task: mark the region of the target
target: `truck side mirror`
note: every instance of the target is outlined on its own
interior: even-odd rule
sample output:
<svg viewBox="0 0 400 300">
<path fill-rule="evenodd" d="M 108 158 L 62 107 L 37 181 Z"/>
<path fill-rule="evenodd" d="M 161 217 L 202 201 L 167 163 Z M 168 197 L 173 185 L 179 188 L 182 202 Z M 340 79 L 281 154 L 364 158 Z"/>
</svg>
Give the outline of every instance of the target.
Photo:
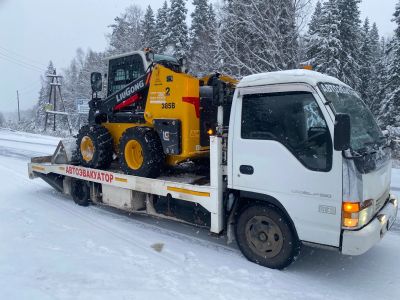
<svg viewBox="0 0 400 300">
<path fill-rule="evenodd" d="M 91 85 L 92 91 L 93 93 L 98 92 L 100 92 L 102 89 L 102 85 L 103 85 L 102 81 L 102 77 L 101 73 L 97 72 L 92 72 L 91 75 Z"/>
<path fill-rule="evenodd" d="M 334 149 L 338 151 L 343 151 L 349 149 L 350 147 L 351 127 L 350 116 L 347 114 L 338 113 L 335 117 L 334 134 Z"/>
</svg>

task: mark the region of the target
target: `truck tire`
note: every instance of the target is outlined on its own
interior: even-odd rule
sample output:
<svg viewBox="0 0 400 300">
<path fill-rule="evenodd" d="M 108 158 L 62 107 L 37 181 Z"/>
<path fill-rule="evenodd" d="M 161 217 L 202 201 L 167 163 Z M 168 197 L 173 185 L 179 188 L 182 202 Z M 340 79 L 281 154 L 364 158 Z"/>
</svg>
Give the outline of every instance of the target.
<svg viewBox="0 0 400 300">
<path fill-rule="evenodd" d="M 79 163 L 83 166 L 91 168 L 108 168 L 112 162 L 113 156 L 113 142 L 112 138 L 110 134 L 106 128 L 100 125 L 87 125 L 82 127 L 79 131 L 77 138 L 77 145 L 78 149 L 77 153 Z"/>
<path fill-rule="evenodd" d="M 157 133 L 152 129 L 148 127 L 134 127 L 126 130 L 120 139 L 119 144 L 119 160 L 121 168 L 126 174 L 150 178 L 155 178 L 159 176 L 164 163 L 165 157 L 160 139 Z"/>
<path fill-rule="evenodd" d="M 297 235 L 284 214 L 280 210 L 273 206 L 258 203 L 248 206 L 240 212 L 236 224 L 236 239 L 240 250 L 247 259 L 253 262 L 266 267 L 274 269 L 282 269 L 290 265 L 298 254 L 300 245 Z"/>
<path fill-rule="evenodd" d="M 85 181 L 73 178 L 71 182 L 71 195 L 75 203 L 81 206 L 89 206 L 90 202 L 90 188 L 89 184 Z"/>
</svg>

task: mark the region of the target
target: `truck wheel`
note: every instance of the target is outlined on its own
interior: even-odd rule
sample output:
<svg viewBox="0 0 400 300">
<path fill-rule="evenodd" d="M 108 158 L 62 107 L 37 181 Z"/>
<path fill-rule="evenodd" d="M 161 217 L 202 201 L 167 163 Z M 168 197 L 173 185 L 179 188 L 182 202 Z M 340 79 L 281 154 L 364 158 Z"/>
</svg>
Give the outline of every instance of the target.
<svg viewBox="0 0 400 300">
<path fill-rule="evenodd" d="M 156 132 L 152 129 L 147 127 L 134 127 L 126 130 L 120 139 L 119 144 L 119 160 L 122 170 L 127 174 L 144 177 L 155 178 L 159 176 L 162 168 L 165 157 L 160 139 Z"/>
<path fill-rule="evenodd" d="M 244 209 L 239 215 L 236 224 L 236 240 L 241 251 L 248 260 L 263 266 L 274 269 L 282 269 L 290 265 L 299 252 L 299 242 L 296 234 L 286 217 L 281 211 L 274 207 L 261 204 L 254 204 Z"/>
<path fill-rule="evenodd" d="M 71 195 L 75 203 L 81 206 L 89 206 L 90 202 L 90 187 L 88 183 L 82 180 L 76 179 L 73 178 L 71 182 Z"/>
<path fill-rule="evenodd" d="M 79 131 L 77 138 L 78 154 L 78 159 L 81 165 L 86 167 L 95 168 L 108 168 L 112 161 L 113 149 L 113 145 L 112 138 L 110 134 L 106 128 L 100 125 L 87 125 L 82 127 Z"/>
</svg>

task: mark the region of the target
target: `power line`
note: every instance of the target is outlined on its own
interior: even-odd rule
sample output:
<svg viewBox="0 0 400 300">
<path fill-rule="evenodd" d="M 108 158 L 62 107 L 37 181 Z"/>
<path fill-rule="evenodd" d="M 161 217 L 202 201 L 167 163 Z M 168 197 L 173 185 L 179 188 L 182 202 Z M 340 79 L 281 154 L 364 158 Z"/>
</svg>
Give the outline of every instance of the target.
<svg viewBox="0 0 400 300">
<path fill-rule="evenodd" d="M 34 64 L 31 63 L 18 58 L 16 58 L 7 53 L 5 53 L 1 48 L 0 50 L 0 54 L 11 59 L 19 62 L 30 66 L 35 68 L 42 69 L 43 69 L 42 66 L 41 66 Z"/>
<path fill-rule="evenodd" d="M 0 53 L 0 58 L 1 58 L 7 61 L 24 68 L 27 69 L 31 71 L 36 71 L 34 72 L 42 73 L 46 71 L 40 69 L 35 67 L 35 68 L 29 66 L 22 63 L 20 63 L 9 58 L 4 56 Z"/>
<path fill-rule="evenodd" d="M 20 89 L 18 90 L 23 93 L 31 90 L 34 88 L 37 88 L 41 86 L 41 85 L 40 81 L 34 81 L 36 82 L 31 82 L 31 84 L 27 85 Z"/>
<path fill-rule="evenodd" d="M 25 62 L 19 60 L 11 57 L 7 55 L 3 54 L 5 53 L 0 52 L 0 58 L 2 58 L 8 61 L 23 67 L 28 68 L 32 70 L 41 72 L 45 72 L 45 69 L 42 69 L 38 67 Z"/>
<path fill-rule="evenodd" d="M 40 62 L 33 60 L 32 59 L 22 55 L 12 50 L 10 50 L 6 48 L 5 47 L 0 45 L 0 49 L 9 53 L 15 56 L 17 56 L 25 60 L 26 61 L 30 62 L 30 63 L 40 67 L 41 69 L 42 67 L 46 68 L 46 66 Z"/>
<path fill-rule="evenodd" d="M 20 90 L 20 94 L 25 95 L 32 95 L 34 93 L 39 93 L 39 92 L 41 88 L 42 87 L 37 86 L 33 86 L 35 87 L 30 87 L 32 88 L 28 89 L 21 92 Z"/>
</svg>

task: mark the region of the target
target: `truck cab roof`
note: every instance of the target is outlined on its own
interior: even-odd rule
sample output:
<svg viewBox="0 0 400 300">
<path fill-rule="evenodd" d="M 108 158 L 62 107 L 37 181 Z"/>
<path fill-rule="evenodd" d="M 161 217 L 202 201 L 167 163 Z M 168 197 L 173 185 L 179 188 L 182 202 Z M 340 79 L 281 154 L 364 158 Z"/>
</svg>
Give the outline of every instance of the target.
<svg viewBox="0 0 400 300">
<path fill-rule="evenodd" d="M 239 88 L 260 86 L 267 85 L 279 84 L 296 83 L 303 83 L 308 84 L 312 86 L 316 86 L 319 82 L 331 83 L 345 85 L 344 83 L 337 79 L 333 77 L 317 72 L 308 70 L 301 69 L 292 70 L 271 72 L 257 74 L 244 77 L 239 83 L 237 87 Z"/>
</svg>

